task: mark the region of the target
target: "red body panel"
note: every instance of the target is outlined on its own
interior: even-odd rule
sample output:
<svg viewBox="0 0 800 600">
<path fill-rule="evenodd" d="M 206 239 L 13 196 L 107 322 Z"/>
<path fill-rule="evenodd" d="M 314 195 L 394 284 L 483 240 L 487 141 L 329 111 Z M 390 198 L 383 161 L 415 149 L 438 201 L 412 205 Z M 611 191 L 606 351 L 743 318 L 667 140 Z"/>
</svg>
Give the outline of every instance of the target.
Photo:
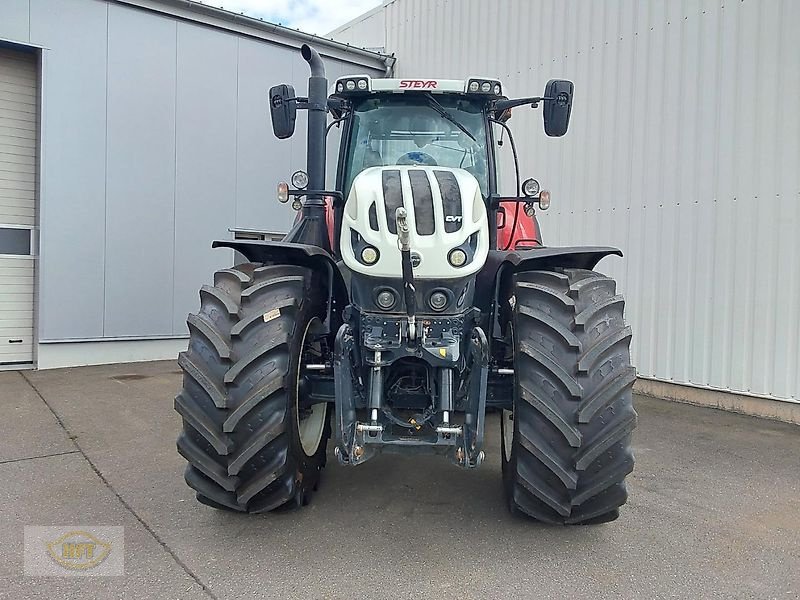
<svg viewBox="0 0 800 600">
<path fill-rule="evenodd" d="M 524 206 L 516 202 L 501 202 L 500 207 L 505 210 L 505 217 L 498 213 L 497 249 L 503 250 L 507 249 L 512 250 L 518 247 L 542 246 L 539 227 L 535 215 L 529 217 L 524 210 Z M 517 211 L 516 227 L 514 226 L 515 216 L 515 211 Z"/>
</svg>

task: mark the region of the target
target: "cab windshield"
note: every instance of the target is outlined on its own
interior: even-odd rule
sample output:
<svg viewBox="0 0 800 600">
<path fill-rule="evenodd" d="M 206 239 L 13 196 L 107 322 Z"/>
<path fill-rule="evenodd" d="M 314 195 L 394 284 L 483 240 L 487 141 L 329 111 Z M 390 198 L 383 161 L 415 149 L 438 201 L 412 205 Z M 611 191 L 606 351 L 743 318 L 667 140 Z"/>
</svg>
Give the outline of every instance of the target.
<svg viewBox="0 0 800 600">
<path fill-rule="evenodd" d="M 488 196 L 486 137 L 481 101 L 454 94 L 433 95 L 399 94 L 365 98 L 354 101 L 350 139 L 345 166 L 343 193 L 347 196 L 355 176 L 366 168 L 377 166 L 406 165 L 439 166 L 465 169 L 477 179 L 484 196 Z M 442 108 L 450 119 L 442 114 Z"/>
</svg>

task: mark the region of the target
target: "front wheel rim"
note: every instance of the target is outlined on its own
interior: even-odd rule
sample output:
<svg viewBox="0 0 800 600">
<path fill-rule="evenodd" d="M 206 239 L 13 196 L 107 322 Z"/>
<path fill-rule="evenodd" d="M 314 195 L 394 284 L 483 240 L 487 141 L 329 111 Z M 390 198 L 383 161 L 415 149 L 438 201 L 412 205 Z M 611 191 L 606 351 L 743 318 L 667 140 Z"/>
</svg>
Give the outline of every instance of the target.
<svg viewBox="0 0 800 600">
<path fill-rule="evenodd" d="M 503 452 L 506 462 L 510 462 L 514 436 L 514 430 L 513 411 L 503 409 L 501 417 L 502 421 L 502 440 Z"/>
<path fill-rule="evenodd" d="M 514 436 L 514 415 L 513 410 L 509 410 L 503 409 L 501 413 L 502 427 L 501 425 L 502 437 L 501 443 L 503 455 L 506 462 L 510 462 L 512 452 Z M 515 339 L 513 322 L 509 322 L 509 326 L 512 349 L 515 349 Z M 517 383 L 516 360 L 513 360 L 514 370 L 514 379 L 515 389 Z M 516 397 L 516 393 L 513 395 Z"/>
<path fill-rule="evenodd" d="M 309 344 L 308 334 L 315 321 L 319 324 L 319 319 L 315 316 L 307 323 L 303 336 L 298 361 L 295 409 L 299 441 L 303 451 L 307 457 L 312 457 L 319 449 L 325 427 L 327 415 L 327 403 L 314 404 L 305 414 L 302 419 L 299 404 L 299 383 L 301 375 L 302 361 Z"/>
<path fill-rule="evenodd" d="M 327 412 L 327 404 L 314 404 L 309 415 L 303 419 L 298 416 L 298 428 L 301 446 L 304 452 L 308 457 L 312 456 L 317 452 L 322 438 L 325 425 L 325 419 Z"/>
</svg>

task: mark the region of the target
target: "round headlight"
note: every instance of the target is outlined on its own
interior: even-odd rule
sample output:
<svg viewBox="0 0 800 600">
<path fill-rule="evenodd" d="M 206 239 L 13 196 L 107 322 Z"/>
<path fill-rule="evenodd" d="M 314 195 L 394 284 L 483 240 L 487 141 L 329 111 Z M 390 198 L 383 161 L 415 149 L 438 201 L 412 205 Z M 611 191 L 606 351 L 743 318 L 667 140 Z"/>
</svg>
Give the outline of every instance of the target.
<svg viewBox="0 0 800 600">
<path fill-rule="evenodd" d="M 539 192 L 540 188 L 538 180 L 531 178 L 524 181 L 522 185 L 522 191 L 525 196 L 532 197 L 536 196 Z"/>
<path fill-rule="evenodd" d="M 285 182 L 280 182 L 277 186 L 277 197 L 278 201 L 282 203 L 286 203 L 289 199 L 288 188 L 288 184 Z"/>
<path fill-rule="evenodd" d="M 304 189 L 308 186 L 309 178 L 306 172 L 300 170 L 293 173 L 291 178 L 291 182 L 294 187 L 298 189 Z"/>
<path fill-rule="evenodd" d="M 366 90 L 367 88 L 367 80 L 363 79 L 359 79 L 357 85 L 360 90 Z"/>
<path fill-rule="evenodd" d="M 546 210 L 550 207 L 551 201 L 551 196 L 549 191 L 545 190 L 540 193 L 539 198 L 539 205 L 542 210 Z"/>
<path fill-rule="evenodd" d="M 500 84 L 495 84 L 494 87 L 494 94 L 496 95 L 500 95 L 501 93 L 501 88 Z"/>
<path fill-rule="evenodd" d="M 387 310 L 391 309 L 396 303 L 396 295 L 390 290 L 381 290 L 376 297 L 376 302 L 378 306 L 382 309 Z"/>
<path fill-rule="evenodd" d="M 451 265 L 455 267 L 460 267 L 464 265 L 467 260 L 467 256 L 464 250 L 457 248 L 451 251 L 448 256 L 448 259 Z"/>
<path fill-rule="evenodd" d="M 487 93 L 491 91 L 491 83 L 489 82 L 483 82 L 481 86 L 481 91 Z"/>
<path fill-rule="evenodd" d="M 355 88 L 355 82 L 352 80 L 348 80 L 346 83 L 346 89 L 350 91 L 353 91 Z"/>
<path fill-rule="evenodd" d="M 366 246 L 361 253 L 361 259 L 365 264 L 370 265 L 374 264 L 378 259 L 378 252 L 376 248 L 370 246 Z"/>
<path fill-rule="evenodd" d="M 443 309 L 447 306 L 448 302 L 448 296 L 444 292 L 438 291 L 434 291 L 431 295 L 429 299 L 429 304 L 432 309 L 438 311 Z"/>
<path fill-rule="evenodd" d="M 471 81 L 468 90 L 471 92 L 477 92 L 479 89 L 479 82 L 475 81 Z"/>
<path fill-rule="evenodd" d="M 339 82 L 336 87 L 336 91 L 340 93 L 344 90 L 343 85 L 341 82 Z"/>
</svg>

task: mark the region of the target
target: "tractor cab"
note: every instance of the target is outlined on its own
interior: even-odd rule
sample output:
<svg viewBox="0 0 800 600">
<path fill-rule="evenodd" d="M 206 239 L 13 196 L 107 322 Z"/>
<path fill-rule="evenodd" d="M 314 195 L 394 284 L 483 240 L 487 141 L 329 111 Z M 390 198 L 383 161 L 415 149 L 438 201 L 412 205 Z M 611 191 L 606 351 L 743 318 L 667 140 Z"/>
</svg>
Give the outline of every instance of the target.
<svg viewBox="0 0 800 600">
<path fill-rule="evenodd" d="M 512 114 L 509 108 L 498 107 L 498 102 L 507 101 L 500 81 L 488 78 L 450 79 L 373 79 L 364 75 L 338 78 L 332 86 L 329 102 L 335 114 L 344 124 L 336 186 L 347 199 L 356 176 L 367 168 L 399 166 L 438 167 L 464 170 L 476 180 L 488 212 L 496 224 L 488 230 L 493 245 L 505 249 L 524 243 L 541 244 L 541 237 L 533 206 L 539 199 L 539 183 L 532 179 L 526 182 L 525 208 L 521 211 L 518 202 L 503 200 L 498 193 L 498 169 L 493 124 L 505 128 L 513 146 L 513 137 L 505 124 Z M 549 193 L 545 193 L 542 209 L 549 207 Z M 520 188 L 515 151 L 516 190 Z"/>
<path fill-rule="evenodd" d="M 522 245 L 541 245 L 541 236 L 534 209 L 537 202 L 544 211 L 549 207 L 549 191 L 540 198 L 539 182 L 529 178 L 521 187 L 515 147 L 514 156 L 517 197 L 513 200 L 503 199 L 498 192 L 498 161 L 494 124 L 506 130 L 513 148 L 514 138 L 506 123 L 511 115 L 511 107 L 526 103 L 536 106 L 541 99 L 534 98 L 509 101 L 499 80 L 485 77 L 472 77 L 465 80 L 447 79 L 373 79 L 365 75 L 339 77 L 331 87 L 329 105 L 345 125 L 340 152 L 337 186 L 347 198 L 354 179 L 362 170 L 376 166 L 409 165 L 463 169 L 477 180 L 488 211 L 495 224 L 490 230 L 493 246 L 507 249 Z M 549 93 L 563 93 L 560 123 L 552 123 L 553 112 L 546 125 L 549 135 L 558 136 L 565 134 L 571 109 L 572 83 L 555 80 L 548 84 Z M 525 207 L 521 212 L 519 203 L 523 198 Z"/>
</svg>

